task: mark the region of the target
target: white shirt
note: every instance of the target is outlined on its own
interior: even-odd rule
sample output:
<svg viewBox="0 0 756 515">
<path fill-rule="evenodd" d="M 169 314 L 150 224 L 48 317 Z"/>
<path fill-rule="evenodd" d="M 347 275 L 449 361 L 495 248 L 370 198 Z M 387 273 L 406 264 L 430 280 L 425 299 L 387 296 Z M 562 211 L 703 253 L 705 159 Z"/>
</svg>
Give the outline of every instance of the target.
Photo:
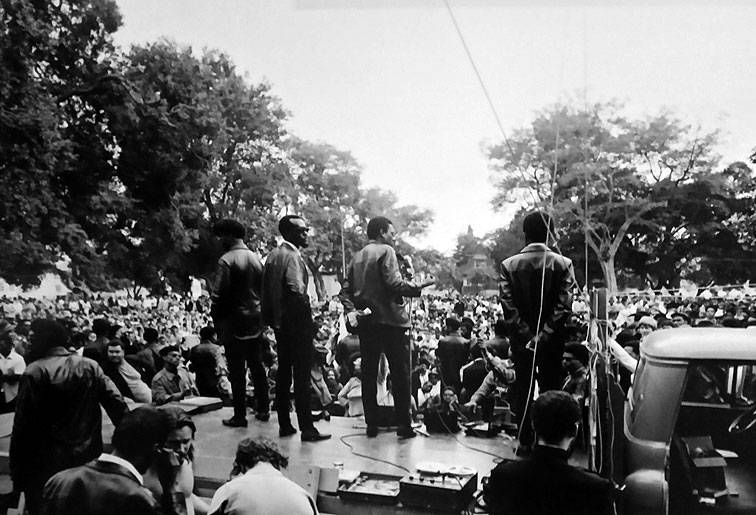
<svg viewBox="0 0 756 515">
<path fill-rule="evenodd" d="M 267 462 L 260 462 L 244 474 L 233 479 L 219 488 L 214 495 L 212 499 L 209 512 L 214 513 L 226 502 L 224 513 L 232 513 L 238 515 L 264 514 L 269 515 L 318 515 L 314 501 L 304 489 L 286 477 L 278 470 Z"/>
<path fill-rule="evenodd" d="M 144 484 L 144 480 L 142 474 L 136 469 L 132 463 L 124 459 L 114 455 L 106 453 L 102 453 L 98 458 L 98 460 L 106 462 L 114 463 L 120 465 L 125 468 L 134 475 L 139 484 L 143 486 Z"/>
<path fill-rule="evenodd" d="M 11 349 L 7 358 L 0 353 L 0 370 L 3 375 L 20 375 L 24 372 L 26 365 L 23 357 Z M 5 403 L 11 402 L 18 394 L 19 385 L 18 381 L 11 383 L 2 380 L 2 387 Z"/>
</svg>

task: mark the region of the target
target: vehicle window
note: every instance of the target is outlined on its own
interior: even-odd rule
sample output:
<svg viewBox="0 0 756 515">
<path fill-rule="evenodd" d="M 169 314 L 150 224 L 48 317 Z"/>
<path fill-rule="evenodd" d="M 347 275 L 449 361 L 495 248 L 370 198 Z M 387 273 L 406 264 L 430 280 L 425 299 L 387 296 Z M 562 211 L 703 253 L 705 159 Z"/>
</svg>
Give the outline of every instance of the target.
<svg viewBox="0 0 756 515">
<path fill-rule="evenodd" d="M 700 362 L 691 365 L 683 398 L 683 402 L 725 406 L 752 406 L 756 401 L 756 365 L 748 364 L 735 364 L 723 362 Z"/>
<path fill-rule="evenodd" d="M 665 442 L 670 439 L 676 420 L 682 387 L 686 372 L 686 367 L 681 365 L 660 364 L 651 362 L 644 358 L 640 363 L 636 372 L 632 390 L 630 420 L 630 433 L 636 438 L 661 442 Z"/>
</svg>

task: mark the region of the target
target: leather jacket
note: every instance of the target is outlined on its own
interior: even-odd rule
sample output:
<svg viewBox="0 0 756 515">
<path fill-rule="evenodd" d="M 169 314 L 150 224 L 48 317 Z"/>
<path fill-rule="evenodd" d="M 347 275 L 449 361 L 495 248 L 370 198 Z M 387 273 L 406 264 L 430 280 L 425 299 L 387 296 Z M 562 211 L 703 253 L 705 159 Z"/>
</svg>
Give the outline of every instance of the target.
<svg viewBox="0 0 756 515">
<path fill-rule="evenodd" d="M 378 324 L 401 327 L 410 327 L 410 322 L 403 297 L 419 297 L 421 293 L 420 287 L 404 279 L 401 274 L 395 250 L 389 245 L 371 240 L 366 246 L 354 255 L 350 263 L 340 297 L 345 309 L 345 313 L 358 309 L 370 308 L 372 314 L 360 320 L 360 327 Z"/>
<path fill-rule="evenodd" d="M 44 482 L 55 473 L 64 469 L 81 465 L 97 457 L 103 451 L 101 403 L 114 425 L 118 424 L 128 408 L 117 388 L 95 361 L 72 353 L 61 346 L 49 350 L 45 356 L 29 364 L 21 378 L 10 448 L 10 464 L 11 474 L 16 487 L 21 489 Z"/>
<path fill-rule="evenodd" d="M 522 352 L 530 339 L 539 333 L 539 343 L 546 343 L 552 340 L 556 344 L 560 337 L 565 324 L 571 312 L 571 289 L 574 283 L 573 269 L 571 260 L 552 251 L 544 243 L 530 243 L 519 253 L 506 259 L 501 263 L 499 286 L 503 316 L 511 343 L 513 353 Z M 561 353 L 561 349 L 554 348 L 555 352 Z M 541 292 L 544 296 L 541 305 Z"/>
<path fill-rule="evenodd" d="M 259 332 L 261 327 L 260 306 L 260 296 L 263 268 L 260 260 L 257 255 L 246 247 L 242 242 L 233 246 L 219 259 L 211 296 L 212 303 L 211 315 L 218 328 L 228 328 L 237 336 L 250 336 Z"/>
<path fill-rule="evenodd" d="M 309 275 L 305 261 L 296 249 L 289 242 L 284 242 L 270 253 L 266 260 L 263 277 L 263 319 L 266 324 L 277 330 L 283 330 L 287 332 L 298 332 L 313 335 L 315 330 L 308 292 Z"/>
</svg>

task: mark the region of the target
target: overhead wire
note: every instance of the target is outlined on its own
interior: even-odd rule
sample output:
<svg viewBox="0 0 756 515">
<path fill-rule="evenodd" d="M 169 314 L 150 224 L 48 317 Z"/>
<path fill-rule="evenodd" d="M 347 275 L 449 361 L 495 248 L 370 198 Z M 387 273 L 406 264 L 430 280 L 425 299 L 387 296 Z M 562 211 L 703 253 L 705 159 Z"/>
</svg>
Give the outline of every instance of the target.
<svg viewBox="0 0 756 515">
<path fill-rule="evenodd" d="M 513 147 L 507 135 L 492 99 L 464 36 L 454 13 L 448 0 L 443 0 L 445 6 L 470 64 L 472 68 L 506 146 L 512 156 L 516 156 Z M 534 352 L 530 376 L 527 406 L 532 398 L 534 384 L 539 334 L 543 308 L 543 291 L 545 275 L 546 256 L 544 253 L 544 259 L 538 322 L 535 331 Z M 588 228 L 587 221 L 584 221 L 585 239 L 584 249 L 585 267 L 585 288 L 581 289 L 574 276 L 572 276 L 573 286 L 577 286 L 578 291 L 582 299 L 590 305 L 588 295 L 588 279 L 589 275 L 588 252 Z M 554 192 L 558 163 L 558 134 L 559 128 L 557 124 L 554 166 L 551 177 L 550 206 L 550 212 L 553 213 Z M 587 107 L 587 72 L 585 40 L 586 36 L 585 17 L 583 21 L 584 57 L 584 102 Z M 587 168 L 584 179 L 584 214 L 587 218 L 588 206 L 587 190 L 588 186 Z M 550 235 L 553 239 L 555 249 L 561 254 L 556 236 L 552 231 L 542 212 L 541 215 Z M 610 392 L 608 387 L 606 395 L 610 411 L 610 418 L 613 427 L 614 416 L 611 406 Z M 528 179 L 519 164 L 515 168 L 527 184 Z M 531 188 L 529 192 L 536 206 L 540 204 Z M 518 447 L 522 431 L 523 423 L 518 429 Z M 601 422 L 599 416 L 597 422 L 599 437 L 601 432 Z M 607 358 L 606 363 L 607 369 L 609 364 Z"/>
</svg>

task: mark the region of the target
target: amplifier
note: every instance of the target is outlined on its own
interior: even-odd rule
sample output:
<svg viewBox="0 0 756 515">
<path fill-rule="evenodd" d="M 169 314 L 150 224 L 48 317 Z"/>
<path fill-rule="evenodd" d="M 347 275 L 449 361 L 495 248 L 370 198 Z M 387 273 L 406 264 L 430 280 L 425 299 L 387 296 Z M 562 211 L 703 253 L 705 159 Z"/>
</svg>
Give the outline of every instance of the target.
<svg viewBox="0 0 756 515">
<path fill-rule="evenodd" d="M 430 510 L 457 513 L 467 509 L 471 504 L 478 485 L 478 473 L 462 476 L 443 474 L 427 474 L 413 473 L 404 477 L 400 481 L 399 499 L 402 505 L 422 508 Z"/>
</svg>

